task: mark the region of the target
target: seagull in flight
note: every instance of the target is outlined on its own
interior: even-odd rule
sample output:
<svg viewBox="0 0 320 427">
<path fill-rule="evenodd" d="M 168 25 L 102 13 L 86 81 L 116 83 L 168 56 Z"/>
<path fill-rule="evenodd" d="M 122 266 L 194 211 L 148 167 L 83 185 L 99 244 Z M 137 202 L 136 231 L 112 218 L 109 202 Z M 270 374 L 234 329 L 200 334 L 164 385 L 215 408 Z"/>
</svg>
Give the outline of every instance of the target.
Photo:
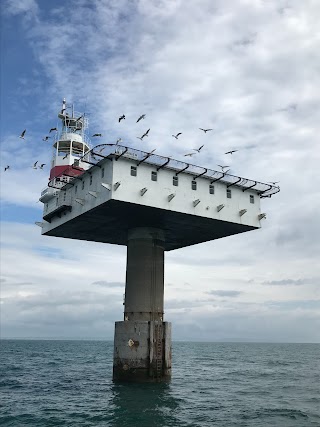
<svg viewBox="0 0 320 427">
<path fill-rule="evenodd" d="M 36 161 L 33 166 L 33 169 L 37 169 L 37 165 L 38 161 Z"/>
<path fill-rule="evenodd" d="M 190 156 L 191 157 L 197 153 L 188 153 L 183 156 Z"/>
<path fill-rule="evenodd" d="M 96 133 L 91 136 L 93 137 L 102 137 L 102 134 L 100 133 Z"/>
<path fill-rule="evenodd" d="M 43 167 L 47 164 L 41 164 L 39 168 L 39 169 L 43 169 Z"/>
<path fill-rule="evenodd" d="M 144 119 L 146 115 L 144 114 L 142 114 L 138 119 L 136 122 L 137 124 L 140 120 Z"/>
<path fill-rule="evenodd" d="M 225 153 L 226 154 L 231 154 L 231 155 L 239 150 L 231 150 Z"/>
<path fill-rule="evenodd" d="M 123 113 L 123 115 L 119 117 L 118 121 L 119 121 L 120 124 L 121 120 L 125 119 L 125 115 Z"/>
<path fill-rule="evenodd" d="M 140 137 L 136 137 L 142 141 L 145 136 L 148 136 L 148 134 L 150 130 L 150 128 Z"/>
<path fill-rule="evenodd" d="M 149 156 L 150 156 L 157 150 L 155 149 L 154 148 L 151 152 L 147 153 L 148 155 Z"/>
<path fill-rule="evenodd" d="M 202 145 L 197 149 L 193 149 L 193 150 L 198 152 L 199 154 L 201 150 L 204 146 L 205 145 Z"/>
<path fill-rule="evenodd" d="M 117 146 L 119 142 L 120 143 L 122 140 L 122 138 L 118 138 L 116 142 L 116 144 Z"/>
<path fill-rule="evenodd" d="M 46 136 L 41 140 L 46 141 L 51 137 L 47 136 Z"/>
<path fill-rule="evenodd" d="M 23 131 L 19 137 L 22 139 L 24 139 L 25 133 L 26 133 L 26 129 L 24 130 Z"/>
<path fill-rule="evenodd" d="M 278 182 L 267 182 L 273 185 L 275 185 L 279 183 L 281 181 L 276 181 Z"/>
<path fill-rule="evenodd" d="M 58 131 L 58 130 L 55 126 L 53 129 L 52 127 L 49 131 L 50 134 L 52 131 Z"/>
<path fill-rule="evenodd" d="M 208 129 L 198 128 L 201 130 L 205 133 L 209 132 L 207 131 L 211 131 L 214 129 Z"/>
<path fill-rule="evenodd" d="M 225 167 L 226 168 L 231 167 L 227 165 L 223 166 L 224 165 L 216 165 L 219 166 L 222 170 L 223 172 Z"/>
<path fill-rule="evenodd" d="M 10 168 L 10 166 L 8 165 L 4 168 L 4 172 Z"/>
<path fill-rule="evenodd" d="M 175 135 L 171 135 L 176 139 L 178 139 L 179 135 L 183 134 L 180 132 Z"/>
</svg>

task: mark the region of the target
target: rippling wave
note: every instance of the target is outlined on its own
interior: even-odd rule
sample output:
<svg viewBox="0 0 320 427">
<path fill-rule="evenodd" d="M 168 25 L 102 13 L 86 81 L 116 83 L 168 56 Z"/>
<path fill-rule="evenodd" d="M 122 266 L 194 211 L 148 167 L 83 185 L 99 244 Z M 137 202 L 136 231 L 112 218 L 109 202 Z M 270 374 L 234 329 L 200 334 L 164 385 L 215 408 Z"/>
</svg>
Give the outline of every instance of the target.
<svg viewBox="0 0 320 427">
<path fill-rule="evenodd" d="M 49 426 L 154 427 L 215 427 L 249 426 L 306 427 L 320 427 L 320 393 L 319 344 L 255 344 L 233 343 L 183 343 L 177 342 L 173 344 L 173 376 L 170 384 L 112 384 L 113 342 L 95 341 L 44 341 L 2 340 L 1 345 L 0 386 L 0 400 L 2 405 L 0 423 L 2 427 Z"/>
</svg>

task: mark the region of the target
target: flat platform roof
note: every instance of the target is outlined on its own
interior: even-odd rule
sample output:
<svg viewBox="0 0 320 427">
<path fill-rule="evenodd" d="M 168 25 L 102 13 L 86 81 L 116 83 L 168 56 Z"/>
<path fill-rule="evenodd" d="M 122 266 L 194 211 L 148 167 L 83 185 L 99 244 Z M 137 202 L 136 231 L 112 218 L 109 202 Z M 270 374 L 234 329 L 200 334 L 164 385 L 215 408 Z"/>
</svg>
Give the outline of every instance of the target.
<svg viewBox="0 0 320 427">
<path fill-rule="evenodd" d="M 165 250 L 168 251 L 252 230 L 259 228 L 251 226 L 203 217 L 198 217 L 196 222 L 193 215 L 135 204 L 112 199 L 78 216 L 71 220 L 44 233 L 46 235 L 81 240 L 94 241 L 104 243 L 123 245 L 127 245 L 127 234 L 129 229 L 137 227 L 153 227 L 160 228 L 164 231 L 165 237 Z"/>
</svg>

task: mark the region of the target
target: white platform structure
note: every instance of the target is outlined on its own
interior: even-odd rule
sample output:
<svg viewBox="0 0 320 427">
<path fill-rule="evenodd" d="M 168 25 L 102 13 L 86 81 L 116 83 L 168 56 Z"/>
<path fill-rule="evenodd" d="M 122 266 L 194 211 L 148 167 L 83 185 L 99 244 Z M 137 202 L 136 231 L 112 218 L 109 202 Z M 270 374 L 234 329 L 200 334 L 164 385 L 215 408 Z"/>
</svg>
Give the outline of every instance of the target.
<svg viewBox="0 0 320 427">
<path fill-rule="evenodd" d="M 260 200 L 280 191 L 279 187 L 194 165 L 153 153 L 149 153 L 129 147 L 115 144 L 101 144 L 89 150 L 89 143 L 82 137 L 75 137 L 69 129 L 60 136 L 68 135 L 70 153 L 67 166 L 53 171 L 47 188 L 43 191 L 40 199 L 44 204 L 43 220 L 41 224 L 43 235 L 116 244 L 127 246 L 127 267 L 124 320 L 115 324 L 114 381 L 167 381 L 171 375 L 171 324 L 164 321 L 163 297 L 164 277 L 164 252 L 215 239 L 260 228 L 261 222 L 267 215 L 260 210 Z M 75 159 L 72 153 L 77 144 L 82 144 L 83 154 Z M 55 142 L 56 156 L 62 144 L 61 139 Z M 53 168 L 58 163 L 54 159 Z"/>
</svg>

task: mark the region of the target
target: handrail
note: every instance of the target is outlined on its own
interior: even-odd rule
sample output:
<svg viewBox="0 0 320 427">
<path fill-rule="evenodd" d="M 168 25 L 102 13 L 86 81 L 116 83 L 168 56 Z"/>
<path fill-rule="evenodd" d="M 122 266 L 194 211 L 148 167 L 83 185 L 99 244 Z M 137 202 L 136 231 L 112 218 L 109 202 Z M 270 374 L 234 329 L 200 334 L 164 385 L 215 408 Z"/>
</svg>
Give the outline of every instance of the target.
<svg viewBox="0 0 320 427">
<path fill-rule="evenodd" d="M 167 157 L 152 153 L 152 156 L 148 153 L 144 151 L 129 147 L 116 144 L 99 144 L 93 148 L 78 160 L 81 161 L 85 158 L 85 161 L 95 167 L 102 160 L 91 157 L 94 156 L 109 158 L 109 156 L 115 156 L 116 161 L 122 157 L 137 161 L 137 165 L 143 162 L 156 166 L 157 170 L 164 169 L 174 171 L 176 176 L 185 171 L 188 174 L 196 177 L 203 176 L 204 179 L 208 179 L 212 183 L 221 180 L 229 187 L 232 186 L 236 186 L 244 191 L 251 189 L 257 193 L 261 198 L 270 197 L 280 191 L 280 187 L 233 175 L 226 172 L 217 171 L 212 169 L 202 167 L 170 158 L 169 162 Z M 103 156 L 97 153 L 96 154 L 97 147 L 102 147 L 103 145 L 105 148 L 108 154 Z M 212 177 L 218 173 L 218 178 L 212 179 Z M 63 175 L 63 172 L 59 175 L 59 176 Z M 51 186 L 50 184 L 51 180 L 48 185 Z M 72 178 L 76 179 L 77 177 Z"/>
</svg>

